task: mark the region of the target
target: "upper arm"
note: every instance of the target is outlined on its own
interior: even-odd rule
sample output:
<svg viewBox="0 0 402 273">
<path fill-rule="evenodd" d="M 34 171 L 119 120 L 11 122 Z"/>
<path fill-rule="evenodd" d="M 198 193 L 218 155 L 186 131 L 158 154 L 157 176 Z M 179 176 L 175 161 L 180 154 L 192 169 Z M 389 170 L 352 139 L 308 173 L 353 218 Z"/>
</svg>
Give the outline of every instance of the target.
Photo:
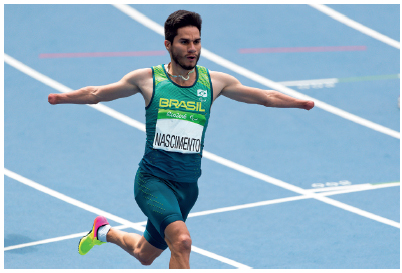
<svg viewBox="0 0 402 273">
<path fill-rule="evenodd" d="M 267 97 L 267 91 L 262 89 L 254 88 L 242 85 L 239 80 L 232 76 L 224 73 L 218 72 L 211 72 L 211 77 L 216 95 L 215 99 L 220 95 L 242 102 L 256 104 L 265 104 Z"/>
<path fill-rule="evenodd" d="M 240 102 L 263 105 L 267 107 L 290 108 L 299 108 L 309 110 L 314 107 L 314 101 L 300 100 L 273 90 L 266 90 L 245 86 L 243 85 L 234 77 L 224 73 L 214 72 L 210 73 L 214 91 L 214 100 L 220 95 L 222 95 Z"/>
<path fill-rule="evenodd" d="M 122 79 L 117 82 L 110 84 L 102 86 L 98 86 L 93 93 L 98 98 L 103 101 L 109 101 L 121 98 L 130 96 L 143 91 L 142 89 L 146 89 L 148 83 L 150 78 L 152 81 L 152 71 L 149 67 L 149 69 L 141 69 L 133 71 L 124 76 Z"/>
</svg>

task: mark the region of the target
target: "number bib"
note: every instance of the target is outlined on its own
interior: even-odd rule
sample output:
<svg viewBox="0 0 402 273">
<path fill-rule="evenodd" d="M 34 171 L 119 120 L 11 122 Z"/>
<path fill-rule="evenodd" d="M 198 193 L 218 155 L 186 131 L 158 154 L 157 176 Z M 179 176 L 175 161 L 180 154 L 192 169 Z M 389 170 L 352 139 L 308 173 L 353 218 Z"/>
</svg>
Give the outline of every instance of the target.
<svg viewBox="0 0 402 273">
<path fill-rule="evenodd" d="M 166 109 L 158 109 L 158 116 L 156 125 L 155 136 L 153 144 L 153 149 L 161 149 L 166 151 L 184 153 L 199 153 L 201 150 L 201 141 L 206 119 L 204 115 L 195 113 L 174 110 Z"/>
</svg>

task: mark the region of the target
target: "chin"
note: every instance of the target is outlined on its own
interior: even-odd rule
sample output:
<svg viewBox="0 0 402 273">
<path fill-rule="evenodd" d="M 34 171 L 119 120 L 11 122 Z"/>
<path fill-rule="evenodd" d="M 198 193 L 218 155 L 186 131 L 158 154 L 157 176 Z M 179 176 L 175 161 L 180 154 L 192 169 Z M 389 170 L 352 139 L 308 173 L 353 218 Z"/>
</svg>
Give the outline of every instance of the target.
<svg viewBox="0 0 402 273">
<path fill-rule="evenodd" d="M 180 64 L 181 67 L 186 70 L 193 70 L 191 69 L 195 68 L 196 64 L 189 66 L 191 65 L 185 66 L 187 65 L 182 65 Z"/>
</svg>

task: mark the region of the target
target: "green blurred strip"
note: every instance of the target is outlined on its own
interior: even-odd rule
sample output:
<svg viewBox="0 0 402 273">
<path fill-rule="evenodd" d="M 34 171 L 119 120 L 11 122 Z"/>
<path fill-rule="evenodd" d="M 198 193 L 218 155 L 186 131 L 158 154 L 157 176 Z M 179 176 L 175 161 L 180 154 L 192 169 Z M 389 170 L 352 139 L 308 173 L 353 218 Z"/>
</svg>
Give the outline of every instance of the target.
<svg viewBox="0 0 402 273">
<path fill-rule="evenodd" d="M 393 182 L 389 182 L 375 183 L 370 183 L 370 185 L 378 185 L 387 184 L 396 183 L 400 183 L 400 181 L 397 181 Z"/>
</svg>

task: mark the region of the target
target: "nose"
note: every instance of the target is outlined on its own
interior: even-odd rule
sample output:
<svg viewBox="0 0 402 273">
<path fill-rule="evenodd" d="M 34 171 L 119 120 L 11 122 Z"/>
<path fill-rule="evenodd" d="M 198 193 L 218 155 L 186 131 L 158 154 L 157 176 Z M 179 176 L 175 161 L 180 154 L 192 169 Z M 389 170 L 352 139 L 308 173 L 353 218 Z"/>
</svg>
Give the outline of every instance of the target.
<svg viewBox="0 0 402 273">
<path fill-rule="evenodd" d="M 194 43 L 192 42 L 190 43 L 189 44 L 188 51 L 189 53 L 193 53 L 196 52 L 196 48 Z"/>
</svg>

